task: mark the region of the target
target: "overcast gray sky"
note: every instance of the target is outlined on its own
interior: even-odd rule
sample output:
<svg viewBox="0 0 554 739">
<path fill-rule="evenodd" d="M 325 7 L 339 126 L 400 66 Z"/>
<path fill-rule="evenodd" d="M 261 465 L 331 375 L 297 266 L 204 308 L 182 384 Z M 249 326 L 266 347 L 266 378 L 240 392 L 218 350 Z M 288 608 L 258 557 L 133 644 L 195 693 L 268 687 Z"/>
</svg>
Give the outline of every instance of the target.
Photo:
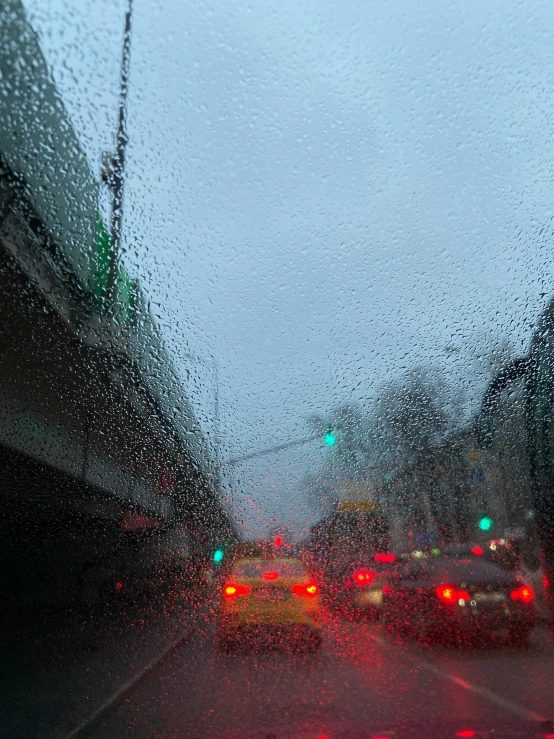
<svg viewBox="0 0 554 739">
<path fill-rule="evenodd" d="M 386 4 L 361 0 L 208 0 L 204 2 L 135 0 L 129 118 L 130 145 L 125 207 L 125 260 L 148 294 L 178 368 L 185 378 L 186 351 L 216 359 L 220 368 L 224 456 L 243 453 L 307 435 L 306 416 L 345 401 L 368 399 L 381 383 L 422 362 L 443 366 L 448 377 L 469 383 L 478 401 L 472 358 L 484 337 L 509 337 L 522 352 L 551 287 L 554 7 L 548 0 L 450 2 L 403 0 Z M 93 169 L 97 172 L 101 150 L 113 147 L 124 3 L 111 0 L 24 0 Z M 318 444 L 253 463 L 240 475 L 240 514 L 249 532 L 287 520 L 300 530 L 311 515 L 297 493 L 297 480 L 321 463 L 324 452 Z M 211 431 L 213 384 L 198 365 L 188 384 L 206 429 Z M 454 359 L 444 352 L 448 344 L 461 348 Z"/>
</svg>

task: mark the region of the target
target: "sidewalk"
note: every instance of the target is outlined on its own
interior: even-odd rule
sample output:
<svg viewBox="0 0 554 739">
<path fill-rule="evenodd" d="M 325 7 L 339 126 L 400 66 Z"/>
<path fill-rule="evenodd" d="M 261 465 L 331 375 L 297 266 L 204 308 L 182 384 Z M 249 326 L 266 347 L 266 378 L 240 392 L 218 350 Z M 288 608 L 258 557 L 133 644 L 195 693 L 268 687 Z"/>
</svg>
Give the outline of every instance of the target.
<svg viewBox="0 0 554 739">
<path fill-rule="evenodd" d="M 201 604 L 202 594 L 189 591 L 169 604 L 163 603 L 86 615 L 75 612 L 31 612 L 5 606 L 0 614 L 0 630 L 2 634 L 0 660 L 0 722 L 4 739 L 62 739 L 110 698 L 118 690 L 180 636 L 185 637 L 205 620 L 205 610 Z"/>
</svg>

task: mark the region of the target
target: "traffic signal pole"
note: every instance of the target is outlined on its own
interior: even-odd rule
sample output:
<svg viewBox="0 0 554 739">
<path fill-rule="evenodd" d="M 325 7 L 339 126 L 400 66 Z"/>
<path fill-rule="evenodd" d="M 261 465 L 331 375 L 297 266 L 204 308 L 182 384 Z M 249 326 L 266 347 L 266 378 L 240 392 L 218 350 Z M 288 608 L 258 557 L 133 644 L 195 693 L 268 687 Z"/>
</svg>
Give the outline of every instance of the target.
<svg viewBox="0 0 554 739">
<path fill-rule="evenodd" d="M 321 434 L 317 434 L 301 439 L 287 442 L 254 452 L 249 453 L 231 458 L 224 462 L 224 466 L 231 466 L 247 460 L 264 456 L 287 449 L 307 444 L 316 440 L 321 440 Z"/>
</svg>

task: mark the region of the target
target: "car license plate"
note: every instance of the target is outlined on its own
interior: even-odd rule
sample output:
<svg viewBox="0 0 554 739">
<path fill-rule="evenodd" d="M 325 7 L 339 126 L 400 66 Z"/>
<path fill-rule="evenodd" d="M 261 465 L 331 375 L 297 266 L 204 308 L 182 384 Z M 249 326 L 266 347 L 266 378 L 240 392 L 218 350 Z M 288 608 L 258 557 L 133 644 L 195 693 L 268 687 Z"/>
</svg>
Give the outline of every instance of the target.
<svg viewBox="0 0 554 739">
<path fill-rule="evenodd" d="M 260 588 L 255 590 L 255 595 L 256 599 L 261 601 L 268 602 L 280 602 L 288 600 L 288 591 L 283 589 L 271 588 Z"/>
<path fill-rule="evenodd" d="M 361 605 L 369 605 L 378 606 L 382 605 L 383 598 L 382 595 L 382 591 L 378 590 L 373 590 L 361 594 L 358 598 L 358 603 Z"/>
<path fill-rule="evenodd" d="M 499 603 L 504 602 L 506 598 L 504 593 L 498 592 L 493 592 L 489 593 L 476 593 L 470 597 L 478 603 Z"/>
</svg>

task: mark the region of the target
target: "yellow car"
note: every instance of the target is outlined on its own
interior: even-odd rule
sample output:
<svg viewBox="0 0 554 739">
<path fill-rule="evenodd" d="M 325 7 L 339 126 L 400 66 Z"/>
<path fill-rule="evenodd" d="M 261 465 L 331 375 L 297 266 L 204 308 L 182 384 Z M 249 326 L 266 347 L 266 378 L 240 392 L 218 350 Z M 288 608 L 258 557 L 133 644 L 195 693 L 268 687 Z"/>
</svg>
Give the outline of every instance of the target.
<svg viewBox="0 0 554 739">
<path fill-rule="evenodd" d="M 264 646 L 290 646 L 294 648 L 317 649 L 321 644 L 321 630 L 320 623 L 321 607 L 318 586 L 301 561 L 290 558 L 276 559 L 241 559 L 234 564 L 228 580 L 223 587 L 219 628 L 217 636 L 217 646 L 224 651 L 229 651 L 235 646 L 246 643 Z"/>
</svg>

